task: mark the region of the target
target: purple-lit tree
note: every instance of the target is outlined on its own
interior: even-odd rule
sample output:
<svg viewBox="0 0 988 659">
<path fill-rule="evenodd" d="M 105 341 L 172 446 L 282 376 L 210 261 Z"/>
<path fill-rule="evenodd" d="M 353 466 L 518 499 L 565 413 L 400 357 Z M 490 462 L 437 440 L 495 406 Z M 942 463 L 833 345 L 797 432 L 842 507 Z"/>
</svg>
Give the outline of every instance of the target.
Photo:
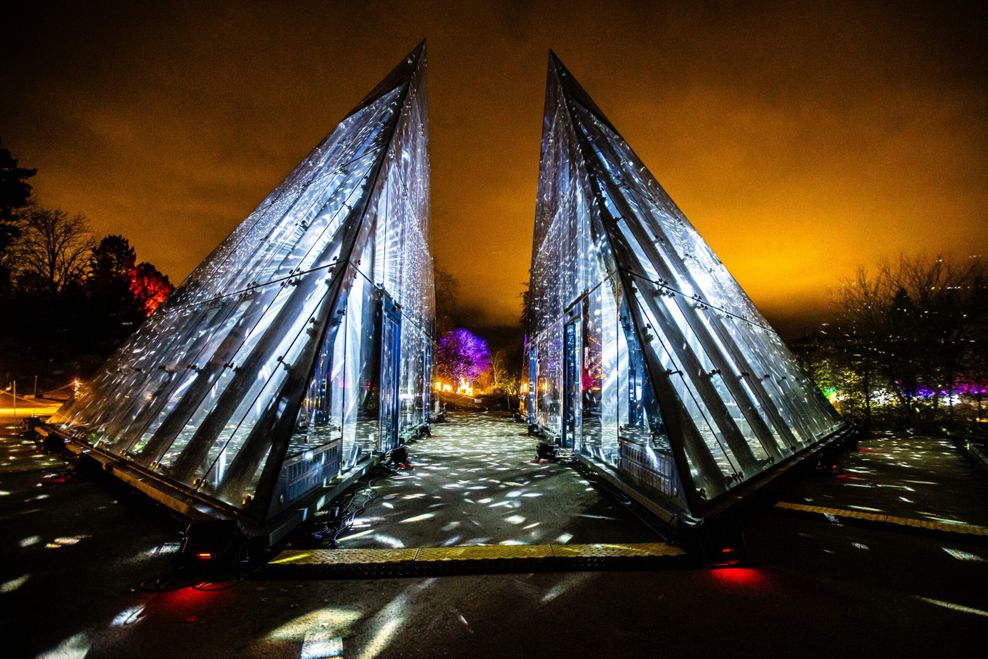
<svg viewBox="0 0 988 659">
<path fill-rule="evenodd" d="M 460 382 L 461 378 L 468 382 L 472 382 L 480 377 L 490 366 L 490 352 L 486 341 L 463 327 L 446 331 L 440 338 L 437 346 L 435 371 L 437 376 L 441 379 L 447 380 L 454 385 Z"/>
</svg>

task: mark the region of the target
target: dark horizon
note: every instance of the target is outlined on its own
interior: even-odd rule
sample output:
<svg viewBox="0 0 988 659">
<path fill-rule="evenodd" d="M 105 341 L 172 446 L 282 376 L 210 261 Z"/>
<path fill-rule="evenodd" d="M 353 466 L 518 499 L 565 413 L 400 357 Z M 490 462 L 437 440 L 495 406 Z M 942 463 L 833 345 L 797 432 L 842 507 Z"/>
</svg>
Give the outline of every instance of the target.
<svg viewBox="0 0 988 659">
<path fill-rule="evenodd" d="M 0 138 L 22 165 L 39 169 L 32 182 L 41 203 L 88 215 L 97 234 L 120 233 L 178 284 L 423 35 L 428 39 L 432 179 L 432 244 L 436 265 L 458 278 L 463 322 L 496 345 L 514 332 L 519 339 L 520 293 L 529 269 L 547 52 L 551 46 L 560 55 L 773 325 L 786 337 L 798 336 L 824 318 L 830 290 L 856 270 L 905 253 L 985 254 L 984 210 L 988 205 L 988 59 L 983 41 L 987 10 L 977 3 L 836 3 L 825 6 L 788 4 L 649 7 L 620 2 L 605 8 L 585 3 L 479 3 L 442 10 L 436 5 L 215 4 L 134 5 L 112 2 L 0 8 L 9 32 L 0 73 L 8 101 L 0 110 Z"/>
</svg>

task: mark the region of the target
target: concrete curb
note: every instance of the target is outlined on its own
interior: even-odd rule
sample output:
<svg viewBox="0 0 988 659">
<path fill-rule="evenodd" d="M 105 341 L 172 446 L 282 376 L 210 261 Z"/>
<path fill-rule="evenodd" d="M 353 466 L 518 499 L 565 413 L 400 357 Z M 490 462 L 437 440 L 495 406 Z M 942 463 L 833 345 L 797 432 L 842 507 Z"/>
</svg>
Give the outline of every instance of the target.
<svg viewBox="0 0 988 659">
<path fill-rule="evenodd" d="M 786 502 L 776 502 L 775 509 L 787 512 L 814 516 L 821 515 L 828 519 L 835 518 L 852 523 L 890 530 L 907 531 L 942 537 L 962 537 L 970 541 L 988 542 L 988 528 L 969 524 L 949 524 L 927 520 L 872 513 Z"/>
<path fill-rule="evenodd" d="M 293 549 L 283 551 L 258 572 L 259 577 L 280 579 L 400 577 L 550 571 L 607 570 L 634 570 L 682 567 L 693 564 L 685 551 L 673 545 L 664 543 L 644 543 L 640 544 L 541 545 L 486 545 L 450 547 L 382 549 Z"/>
</svg>

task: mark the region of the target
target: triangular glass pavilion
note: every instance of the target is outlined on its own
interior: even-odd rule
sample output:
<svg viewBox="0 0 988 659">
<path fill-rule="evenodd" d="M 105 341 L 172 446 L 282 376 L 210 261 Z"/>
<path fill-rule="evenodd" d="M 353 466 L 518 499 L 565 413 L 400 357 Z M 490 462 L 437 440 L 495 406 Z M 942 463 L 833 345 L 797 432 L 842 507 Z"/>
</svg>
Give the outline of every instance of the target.
<svg viewBox="0 0 988 659">
<path fill-rule="evenodd" d="M 74 401 L 67 404 L 51 421 L 106 455 L 113 455 L 147 487 L 169 490 L 168 502 L 185 498 L 261 526 L 354 472 L 426 424 L 434 302 L 432 263 L 428 244 L 429 186 L 425 42 L 408 55 L 191 274 L 177 292 L 116 352 Z"/>
<path fill-rule="evenodd" d="M 532 422 L 669 523 L 691 523 L 726 506 L 774 472 L 845 429 L 843 422 L 713 252 L 578 82 L 554 54 L 550 53 L 531 273 L 530 377 Z"/>
</svg>

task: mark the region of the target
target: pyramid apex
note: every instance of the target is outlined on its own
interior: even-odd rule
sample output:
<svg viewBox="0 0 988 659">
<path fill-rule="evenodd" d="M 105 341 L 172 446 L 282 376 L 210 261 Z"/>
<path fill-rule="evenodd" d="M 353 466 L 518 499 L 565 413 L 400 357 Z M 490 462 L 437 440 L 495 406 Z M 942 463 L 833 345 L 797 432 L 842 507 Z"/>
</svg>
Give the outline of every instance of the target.
<svg viewBox="0 0 988 659">
<path fill-rule="evenodd" d="M 617 132 L 611 122 L 569 70 L 554 51 L 549 49 L 549 76 L 555 78 L 565 99 L 574 101 L 593 114 L 605 124 Z"/>
<path fill-rule="evenodd" d="M 410 82 L 425 64 L 426 39 L 424 39 L 408 53 L 374 88 L 365 98 L 346 115 L 350 116 L 369 105 L 382 96 L 395 89 Z"/>
<path fill-rule="evenodd" d="M 568 70 L 554 50 L 549 49 L 549 69 L 553 72 L 560 78 L 571 75 Z"/>
</svg>

